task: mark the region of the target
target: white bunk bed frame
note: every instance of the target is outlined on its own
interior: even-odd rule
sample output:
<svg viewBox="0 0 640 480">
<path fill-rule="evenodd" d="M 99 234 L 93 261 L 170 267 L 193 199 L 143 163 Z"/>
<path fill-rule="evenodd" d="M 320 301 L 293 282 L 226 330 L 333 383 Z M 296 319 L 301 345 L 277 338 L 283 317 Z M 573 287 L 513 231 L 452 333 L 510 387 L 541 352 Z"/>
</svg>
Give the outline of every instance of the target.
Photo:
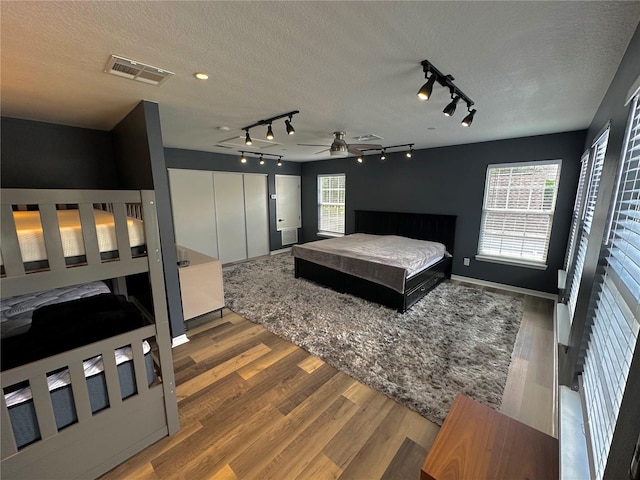
<svg viewBox="0 0 640 480">
<path fill-rule="evenodd" d="M 124 290 L 124 276 L 149 272 L 154 310 L 153 323 L 144 327 L 3 372 L 1 376 L 2 388 L 27 380 L 31 387 L 41 439 L 18 450 L 16 444 L 4 395 L 0 395 L 1 469 L 3 478 L 96 478 L 163 437 L 177 432 L 179 425 L 166 297 L 154 191 L 94 190 L 3 189 L 0 211 L 1 245 L 5 274 L 0 280 L 0 294 L 1 298 L 97 280 L 117 279 L 116 283 Z M 11 205 L 38 204 L 49 265 L 48 271 L 26 272 L 21 255 Z M 56 212 L 56 204 L 78 204 L 87 262 L 67 267 L 65 262 Z M 46 379 L 47 373 L 63 367 L 69 367 L 77 419 L 76 423 L 58 431 Z M 101 261 L 93 213 L 93 204 L 112 204 L 120 259 Z M 109 407 L 92 415 L 82 360 L 102 354 L 109 402 Z M 137 394 L 123 401 L 113 351 L 125 345 L 132 345 Z M 147 256 L 132 258 L 126 221 L 127 204 L 142 205 Z M 161 373 L 161 380 L 147 385 L 142 340 L 155 339 L 154 359 Z"/>
</svg>

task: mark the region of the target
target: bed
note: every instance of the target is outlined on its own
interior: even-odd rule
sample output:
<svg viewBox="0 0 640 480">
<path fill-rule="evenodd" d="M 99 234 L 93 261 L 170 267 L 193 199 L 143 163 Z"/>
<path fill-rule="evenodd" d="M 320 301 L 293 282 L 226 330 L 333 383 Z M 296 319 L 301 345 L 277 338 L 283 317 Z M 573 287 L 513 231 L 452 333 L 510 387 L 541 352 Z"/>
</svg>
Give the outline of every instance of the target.
<svg viewBox="0 0 640 480">
<path fill-rule="evenodd" d="M 2 462 L 2 478 L 95 478 L 165 436 L 175 433 L 179 428 L 163 270 L 153 191 L 57 190 L 3 189 L 1 206 L 2 272 L 0 291 L 2 298 L 2 389 L 0 415 Z M 126 277 L 146 275 L 151 289 L 152 312 L 127 293 Z M 139 219 L 128 216 L 132 206 L 139 212 Z"/>
<path fill-rule="evenodd" d="M 355 210 L 355 233 L 391 237 L 383 239 L 383 248 L 372 258 L 362 254 L 367 248 L 341 244 L 332 239 L 293 246 L 292 253 L 295 258 L 295 277 L 307 279 L 330 287 L 340 292 L 349 293 L 392 308 L 404 313 L 442 281 L 451 276 L 452 258 L 454 246 L 456 217 L 448 215 L 386 212 Z M 426 261 L 418 271 L 413 271 L 404 264 L 390 265 L 384 258 L 384 252 L 392 252 L 397 244 L 393 237 L 402 237 L 400 243 L 411 250 L 420 248 L 414 240 L 423 240 L 442 244 L 444 252 L 434 260 Z M 367 242 L 372 238 L 365 235 L 360 237 Z M 345 241 L 355 243 L 350 238 Z"/>
</svg>

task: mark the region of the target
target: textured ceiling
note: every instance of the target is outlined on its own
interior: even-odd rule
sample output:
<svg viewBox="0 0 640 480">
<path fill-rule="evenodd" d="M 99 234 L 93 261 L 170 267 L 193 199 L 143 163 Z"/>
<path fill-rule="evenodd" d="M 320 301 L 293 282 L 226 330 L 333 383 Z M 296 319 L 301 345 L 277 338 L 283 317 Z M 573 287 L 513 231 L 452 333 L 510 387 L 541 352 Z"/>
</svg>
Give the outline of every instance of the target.
<svg viewBox="0 0 640 480">
<path fill-rule="evenodd" d="M 640 19 L 640 2 L 579 1 L 559 2 L 455 2 L 17 2 L 1 1 L 1 115 L 104 130 L 111 130 L 141 99 L 159 102 L 165 146 L 236 154 L 236 150 L 215 146 L 224 140 L 243 134 L 241 127 L 293 110 L 300 110 L 293 120 L 297 135 L 286 136 L 282 120 L 273 124 L 276 143 L 263 151 L 283 155 L 286 160 L 307 161 L 329 157 L 317 147 L 300 147 L 298 143 L 330 144 L 334 130 L 346 130 L 348 142 L 357 136 L 372 133 L 383 137 L 382 145 L 414 143 L 416 149 L 574 130 L 587 128 L 611 81 Z M 461 104 L 453 117 L 447 118 L 440 112 L 449 101 L 448 91 L 436 86 L 431 101 L 419 102 L 415 94 L 425 79 L 419 62 L 426 58 L 445 74 L 453 74 L 456 85 L 475 101 L 478 112 L 470 129 L 459 126 L 465 110 Z M 161 86 L 151 86 L 106 74 L 102 71 L 111 53 L 170 70 L 176 74 Z M 252 138 L 265 138 L 265 127 L 252 129 Z M 192 77 L 200 70 L 211 76 L 204 82 Z M 229 132 L 216 129 L 227 125 Z"/>
</svg>

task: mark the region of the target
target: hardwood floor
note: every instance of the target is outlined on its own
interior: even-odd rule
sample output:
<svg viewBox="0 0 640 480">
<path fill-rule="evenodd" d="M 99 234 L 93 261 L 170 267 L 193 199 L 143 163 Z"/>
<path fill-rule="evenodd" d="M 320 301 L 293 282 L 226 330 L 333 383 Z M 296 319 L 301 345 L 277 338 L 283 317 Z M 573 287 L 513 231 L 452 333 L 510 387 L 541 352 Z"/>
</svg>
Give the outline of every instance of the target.
<svg viewBox="0 0 640 480">
<path fill-rule="evenodd" d="M 188 330 L 190 342 L 173 349 L 181 427 L 177 434 L 163 439 L 106 474 L 103 478 L 178 479 L 419 479 L 421 465 L 440 427 L 412 411 L 342 373 L 301 349 L 226 309 L 223 317 L 204 316 L 201 324 Z M 553 399 L 553 301 L 525 296 L 525 309 L 502 404 L 502 412 L 549 434 L 555 434 Z"/>
</svg>

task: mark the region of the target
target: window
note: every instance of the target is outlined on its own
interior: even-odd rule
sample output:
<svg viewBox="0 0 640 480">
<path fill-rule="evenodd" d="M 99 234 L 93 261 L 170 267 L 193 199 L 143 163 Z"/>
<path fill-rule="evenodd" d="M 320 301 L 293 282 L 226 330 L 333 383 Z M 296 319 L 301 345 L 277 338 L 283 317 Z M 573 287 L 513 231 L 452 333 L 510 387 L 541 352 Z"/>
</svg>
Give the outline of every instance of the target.
<svg viewBox="0 0 640 480">
<path fill-rule="evenodd" d="M 545 268 L 558 187 L 561 160 L 511 164 L 489 165 L 487 171 L 481 228 L 478 250 L 478 259 Z"/>
<path fill-rule="evenodd" d="M 588 189 L 586 196 L 581 227 L 580 240 L 579 242 L 573 270 L 570 275 L 569 297 L 568 302 L 570 309 L 571 322 L 573 321 L 577 300 L 580 283 L 582 276 L 592 222 L 599 189 L 601 175 L 604 163 L 605 155 L 608 143 L 609 131 L 608 127 L 598 138 L 591 148 L 593 158 Z"/>
<path fill-rule="evenodd" d="M 587 171 L 589 156 L 589 151 L 587 150 L 583 155 L 581 159 L 581 165 L 578 186 L 575 200 L 570 233 L 568 245 L 568 249 L 565 261 L 565 270 L 568 272 L 571 268 L 573 264 L 573 259 L 576 246 L 578 231 L 580 227 L 580 222 L 582 218 L 583 202 L 583 197 L 586 181 Z"/>
<path fill-rule="evenodd" d="M 328 235 L 343 235 L 345 232 L 345 182 L 346 178 L 345 174 L 337 174 L 333 175 L 318 175 L 318 233 Z"/>
<path fill-rule="evenodd" d="M 623 398 L 640 326 L 640 103 L 636 96 L 632 107 L 623 154 L 624 158 L 619 174 L 617 193 L 614 206 L 609 241 L 604 251 L 606 260 L 603 277 L 598 288 L 594 287 L 593 298 L 597 303 L 590 321 L 593 326 L 585 329 L 586 355 L 583 373 L 583 391 L 589 427 L 590 446 L 593 460 L 592 478 L 603 478 L 621 403 Z"/>
</svg>

